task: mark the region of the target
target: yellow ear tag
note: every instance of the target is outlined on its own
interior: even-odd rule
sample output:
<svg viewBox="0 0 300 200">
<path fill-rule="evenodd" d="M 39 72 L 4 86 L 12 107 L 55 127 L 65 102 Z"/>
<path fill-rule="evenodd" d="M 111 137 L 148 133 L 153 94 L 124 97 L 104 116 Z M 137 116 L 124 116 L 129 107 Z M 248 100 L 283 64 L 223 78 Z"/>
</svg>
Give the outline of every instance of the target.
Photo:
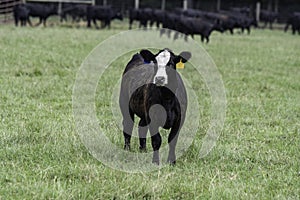
<svg viewBox="0 0 300 200">
<path fill-rule="evenodd" d="M 177 63 L 176 66 L 177 69 L 184 69 L 184 63 L 182 63 L 182 59 L 179 60 L 181 61 Z"/>
</svg>

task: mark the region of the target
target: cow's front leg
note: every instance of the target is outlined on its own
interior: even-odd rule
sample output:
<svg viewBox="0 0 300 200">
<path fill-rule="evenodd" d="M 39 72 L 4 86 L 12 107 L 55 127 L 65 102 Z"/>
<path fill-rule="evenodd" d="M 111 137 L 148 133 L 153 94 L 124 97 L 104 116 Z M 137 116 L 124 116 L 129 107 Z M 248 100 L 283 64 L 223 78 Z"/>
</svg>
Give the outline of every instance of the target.
<svg viewBox="0 0 300 200">
<path fill-rule="evenodd" d="M 96 29 L 100 29 L 99 28 L 97 24 L 95 17 L 93 20 L 94 26 L 95 24 Z"/>
<path fill-rule="evenodd" d="M 44 17 L 43 22 L 44 27 L 46 27 L 46 22 L 47 18 L 45 18 Z"/>
<path fill-rule="evenodd" d="M 129 29 L 132 29 L 133 19 L 130 19 L 129 22 Z"/>
<path fill-rule="evenodd" d="M 88 18 L 87 21 L 87 27 L 90 28 L 91 26 L 91 19 Z"/>
<path fill-rule="evenodd" d="M 124 149 L 128 151 L 130 150 L 130 141 L 132 133 L 133 125 L 133 123 L 129 122 L 127 122 L 123 121 L 123 125 L 124 129 L 123 127 L 124 143 Z"/>
<path fill-rule="evenodd" d="M 158 126 L 152 127 L 151 128 L 151 124 L 150 126 L 151 142 L 153 150 L 153 157 L 152 162 L 155 164 L 159 165 L 159 151 L 162 141 L 161 136 L 158 130 Z"/>
</svg>

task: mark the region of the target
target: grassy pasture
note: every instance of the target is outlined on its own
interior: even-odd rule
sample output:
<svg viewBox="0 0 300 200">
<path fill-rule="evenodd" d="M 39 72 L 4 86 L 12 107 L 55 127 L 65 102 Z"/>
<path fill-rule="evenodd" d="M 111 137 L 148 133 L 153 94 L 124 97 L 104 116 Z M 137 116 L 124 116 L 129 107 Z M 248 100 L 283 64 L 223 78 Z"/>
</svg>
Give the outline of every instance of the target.
<svg viewBox="0 0 300 200">
<path fill-rule="evenodd" d="M 184 156 L 179 159 L 175 167 L 167 167 L 155 172 L 133 174 L 121 172 L 108 168 L 91 156 L 78 138 L 75 128 L 72 112 L 72 91 L 76 73 L 82 61 L 97 44 L 112 35 L 126 29 L 122 24 L 117 23 L 117 29 L 107 30 L 100 30 L 81 28 L 59 27 L 16 28 L 11 25 L 1 25 L 0 30 L 0 124 L 0 199 L 210 199 L 300 199 L 300 64 L 300 38 L 280 31 L 255 30 L 249 35 L 212 34 L 210 45 L 198 43 L 205 48 L 214 60 L 222 76 L 227 96 L 227 113 L 223 131 L 213 151 L 203 159 L 198 158 L 201 142 L 208 125 L 210 104 L 207 90 L 201 80 L 194 79 L 188 68 L 182 73 L 191 78 L 193 85 L 204 100 L 201 109 L 201 126 L 193 143 Z M 107 96 L 101 88 L 108 87 L 119 73 L 115 71 L 107 74 L 106 81 L 100 82 L 97 91 L 97 108 L 106 110 L 109 100 L 101 101 Z M 118 131 L 114 126 L 109 127 L 110 115 L 102 119 L 111 130 Z M 113 64 L 123 66 L 127 59 L 121 57 Z M 116 143 L 122 148 L 122 136 L 121 131 Z"/>
</svg>

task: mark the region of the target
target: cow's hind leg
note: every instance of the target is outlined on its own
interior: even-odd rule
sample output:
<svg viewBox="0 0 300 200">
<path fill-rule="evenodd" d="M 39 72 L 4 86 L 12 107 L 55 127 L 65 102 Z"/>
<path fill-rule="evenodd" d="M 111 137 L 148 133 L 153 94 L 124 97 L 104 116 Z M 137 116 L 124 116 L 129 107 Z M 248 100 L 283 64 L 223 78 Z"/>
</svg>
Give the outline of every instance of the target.
<svg viewBox="0 0 300 200">
<path fill-rule="evenodd" d="M 35 26 L 39 26 L 43 21 L 43 20 L 40 16 L 39 21 Z"/>
<path fill-rule="evenodd" d="M 167 162 L 174 165 L 176 162 L 175 148 L 176 146 L 179 134 L 180 126 L 180 119 L 178 122 L 174 124 L 174 125 L 171 129 L 171 131 L 168 137 L 169 150 L 169 154 L 168 157 Z"/>
<path fill-rule="evenodd" d="M 94 20 L 92 20 L 97 30 L 98 29 L 100 28 L 98 26 L 95 18 L 92 19 Z"/>
<path fill-rule="evenodd" d="M 205 38 L 202 34 L 201 36 L 201 42 L 204 42 L 204 38 Z"/>
<path fill-rule="evenodd" d="M 151 138 L 151 142 L 153 150 L 153 157 L 152 162 L 155 164 L 159 165 L 159 151 L 162 141 L 162 140 L 161 136 L 158 130 L 158 126 L 151 126 L 150 124 L 150 130 Z"/>
<path fill-rule="evenodd" d="M 140 151 L 146 151 L 146 139 L 148 128 L 147 124 L 145 119 L 141 119 L 139 123 L 138 132 L 139 136 L 140 148 L 139 146 Z"/>
<path fill-rule="evenodd" d="M 249 35 L 251 31 L 251 27 L 249 26 L 247 27 L 246 28 L 248 36 Z"/>
<path fill-rule="evenodd" d="M 209 36 L 206 36 L 205 39 L 206 39 L 206 43 L 209 43 Z"/>
</svg>

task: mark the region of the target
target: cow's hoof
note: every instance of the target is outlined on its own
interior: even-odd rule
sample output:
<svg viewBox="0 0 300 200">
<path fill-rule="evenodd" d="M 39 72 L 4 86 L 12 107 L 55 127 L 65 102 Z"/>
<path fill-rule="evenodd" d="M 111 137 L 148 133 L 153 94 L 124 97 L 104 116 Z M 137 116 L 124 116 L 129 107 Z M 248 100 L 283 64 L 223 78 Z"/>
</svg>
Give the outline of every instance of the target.
<svg viewBox="0 0 300 200">
<path fill-rule="evenodd" d="M 171 165 L 175 165 L 176 163 L 176 158 L 174 157 L 170 157 L 167 159 L 167 163 L 169 163 Z"/>
<path fill-rule="evenodd" d="M 153 164 L 159 165 L 159 156 L 153 156 L 152 161 Z"/>
<path fill-rule="evenodd" d="M 171 166 L 175 166 L 176 162 L 177 161 L 172 161 L 168 160 L 168 164 Z"/>
<path fill-rule="evenodd" d="M 130 151 L 130 146 L 128 145 L 124 145 L 124 150 L 129 151 Z"/>
<path fill-rule="evenodd" d="M 146 147 L 140 147 L 139 149 L 141 153 L 146 153 L 147 152 Z"/>
<path fill-rule="evenodd" d="M 159 160 L 152 160 L 152 163 L 156 165 L 159 165 Z"/>
</svg>

